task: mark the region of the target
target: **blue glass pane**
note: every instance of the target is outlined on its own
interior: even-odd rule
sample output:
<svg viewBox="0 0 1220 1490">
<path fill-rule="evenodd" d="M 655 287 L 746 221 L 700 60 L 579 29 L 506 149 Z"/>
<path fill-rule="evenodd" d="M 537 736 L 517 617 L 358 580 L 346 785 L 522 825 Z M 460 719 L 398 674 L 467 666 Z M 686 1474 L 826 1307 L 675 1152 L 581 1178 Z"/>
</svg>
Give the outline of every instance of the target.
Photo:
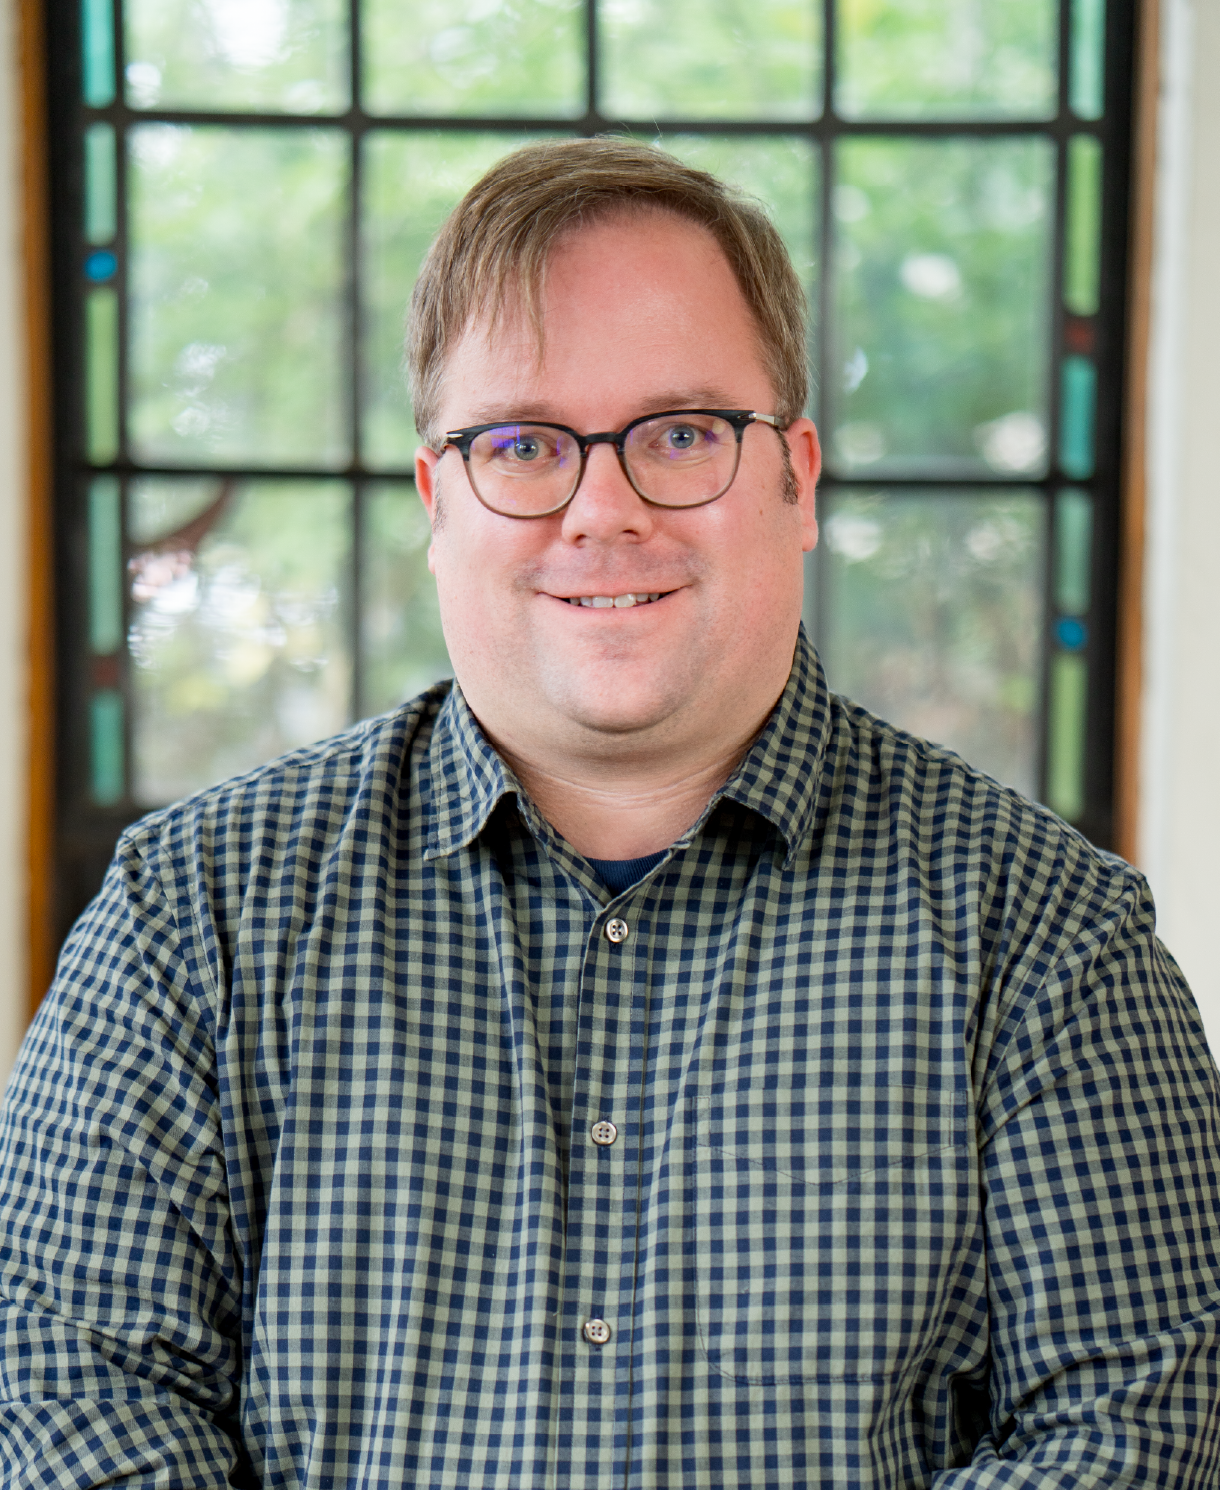
<svg viewBox="0 0 1220 1490">
<path fill-rule="evenodd" d="M 1071 54 L 1069 92 L 1071 108 L 1078 117 L 1086 119 L 1100 119 L 1104 109 L 1105 0 L 1072 0 L 1071 35 Z"/>
<path fill-rule="evenodd" d="M 96 108 L 106 107 L 115 100 L 115 49 L 111 0 L 82 0 L 82 67 L 84 100 L 88 106 Z"/>
<path fill-rule="evenodd" d="M 117 179 L 115 130 L 108 123 L 94 123 L 85 132 L 85 240 L 91 244 L 107 244 L 115 238 L 117 230 Z"/>
<path fill-rule="evenodd" d="M 1092 500 L 1085 492 L 1069 489 L 1058 493 L 1055 505 L 1055 556 L 1054 603 L 1057 611 L 1070 616 L 1084 616 L 1089 610 L 1091 586 Z"/>
<path fill-rule="evenodd" d="M 1074 617 L 1061 617 L 1057 622 L 1055 628 L 1056 639 L 1061 647 L 1069 651 L 1080 651 L 1087 645 L 1088 633 L 1086 624 Z"/>
<path fill-rule="evenodd" d="M 96 283 L 104 282 L 113 277 L 117 270 L 117 260 L 115 254 L 108 250 L 98 250 L 89 254 L 85 262 L 85 273 L 87 278 Z"/>
<path fill-rule="evenodd" d="M 1084 780 L 1088 674 L 1086 660 L 1078 653 L 1059 653 L 1051 663 L 1048 738 L 1047 804 L 1067 820 L 1079 819 L 1084 807 Z"/>
<path fill-rule="evenodd" d="M 90 714 L 91 758 L 91 790 L 94 801 L 101 806 L 113 805 L 123 798 L 125 782 L 124 710 L 122 695 L 115 689 L 104 689 L 95 693 L 91 701 Z"/>
<path fill-rule="evenodd" d="M 119 650 L 123 638 L 122 593 L 122 541 L 119 482 L 117 477 L 106 476 L 93 479 L 89 490 L 89 621 L 91 650 L 97 655 L 109 655 Z"/>
<path fill-rule="evenodd" d="M 1094 435 L 1096 393 L 1096 369 L 1090 360 L 1081 356 L 1071 355 L 1064 358 L 1062 369 L 1061 400 L 1060 464 L 1065 473 L 1076 479 L 1085 479 L 1092 475 L 1095 463 Z"/>
</svg>

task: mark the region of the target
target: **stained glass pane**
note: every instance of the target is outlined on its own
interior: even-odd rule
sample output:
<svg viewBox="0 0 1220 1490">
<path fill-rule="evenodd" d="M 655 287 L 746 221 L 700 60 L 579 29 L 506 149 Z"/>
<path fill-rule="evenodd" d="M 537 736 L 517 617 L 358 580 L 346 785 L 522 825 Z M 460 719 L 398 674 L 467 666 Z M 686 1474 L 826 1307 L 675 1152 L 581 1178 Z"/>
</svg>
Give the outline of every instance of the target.
<svg viewBox="0 0 1220 1490">
<path fill-rule="evenodd" d="M 1077 653 L 1060 653 L 1051 661 L 1048 733 L 1047 804 L 1067 820 L 1079 819 L 1084 809 L 1085 748 L 1086 742 L 1088 671 L 1086 659 Z"/>
<path fill-rule="evenodd" d="M 1017 117 L 1040 119 L 1054 116 L 1057 88 L 1057 0 L 838 0 L 838 61 L 836 99 L 838 111 L 848 118 L 907 119 L 942 118 L 983 119 Z"/>
<path fill-rule="evenodd" d="M 124 700 L 116 689 L 101 689 L 94 694 L 90 702 L 90 781 L 92 798 L 99 806 L 111 806 L 123 799 L 125 783 Z"/>
<path fill-rule="evenodd" d="M 1104 106 L 1105 37 L 1105 0 L 1072 0 L 1071 23 L 1071 59 L 1069 77 L 1070 107 L 1079 118 L 1094 120 L 1102 117 Z"/>
<path fill-rule="evenodd" d="M 845 140 L 837 147 L 832 352 L 822 394 L 829 405 L 828 458 L 838 470 L 920 474 L 1039 474 L 1045 469 L 1048 416 L 1044 350 L 1049 333 L 1053 150 L 1047 139 L 915 139 L 879 137 Z"/>
<path fill-rule="evenodd" d="M 82 74 L 84 100 L 88 106 L 96 108 L 106 107 L 115 100 L 115 55 L 112 6 L 111 0 L 82 0 L 81 10 Z"/>
<path fill-rule="evenodd" d="M 112 287 L 90 290 L 86 297 L 85 316 L 86 351 L 86 446 L 89 459 L 95 464 L 109 464 L 117 457 L 119 446 L 119 401 L 118 386 L 119 310 L 117 293 Z"/>
<path fill-rule="evenodd" d="M 453 672 L 441 630 L 435 583 L 426 563 L 431 531 L 426 514 L 411 482 L 374 484 L 365 497 L 364 552 L 361 574 L 363 687 L 362 714 L 374 714 L 390 709 Z"/>
<path fill-rule="evenodd" d="M 90 648 L 95 655 L 108 655 L 118 651 L 123 641 L 122 542 L 119 481 L 117 477 L 97 477 L 90 483 L 89 494 L 88 534 L 89 548 L 89 622 Z"/>
<path fill-rule="evenodd" d="M 584 7 L 579 0 L 391 0 L 365 0 L 361 6 L 364 107 L 372 114 L 569 118 L 585 111 Z"/>
<path fill-rule="evenodd" d="M 413 132 L 409 133 L 371 132 L 364 141 L 363 302 L 364 399 L 363 458 L 373 469 L 411 469 L 417 441 L 402 369 L 405 308 L 421 262 L 435 232 L 466 190 L 499 158 L 533 137 L 506 133 Z"/>
<path fill-rule="evenodd" d="M 717 119 L 808 120 L 822 112 L 821 6 L 804 0 L 724 0 L 712 7 L 703 0 L 603 0 L 599 7 L 601 109 L 612 117 L 635 119 Z"/>
<path fill-rule="evenodd" d="M 105 123 L 96 123 L 88 127 L 85 136 L 85 234 L 87 243 L 100 245 L 111 242 L 117 233 L 116 139 L 113 127 Z"/>
<path fill-rule="evenodd" d="M 1102 153 L 1099 140 L 1087 135 L 1076 135 L 1071 139 L 1068 149 L 1067 209 L 1064 273 L 1064 302 L 1070 312 L 1081 316 L 1092 316 L 1098 311 L 1099 289 L 1102 177 Z"/>
<path fill-rule="evenodd" d="M 197 128 L 149 123 L 132 129 L 130 179 L 131 435 L 138 459 L 167 464 L 342 465 L 350 455 L 344 312 L 343 215 L 348 176 L 347 139 L 336 130 Z"/>
<path fill-rule="evenodd" d="M 1055 605 L 1057 610 L 1069 616 L 1083 616 L 1089 611 L 1091 588 L 1092 517 L 1092 502 L 1087 493 L 1069 489 L 1058 493 L 1055 503 Z"/>
<path fill-rule="evenodd" d="M 1042 632 L 1044 523 L 1042 499 L 1033 492 L 873 492 L 862 495 L 831 491 L 823 501 L 822 552 L 817 570 L 817 640 L 832 687 L 902 727 L 958 750 L 971 763 L 1028 794 L 1037 791 L 1039 680 Z"/>
<path fill-rule="evenodd" d="M 1082 356 L 1072 355 L 1064 358 L 1062 368 L 1061 399 L 1060 466 L 1068 476 L 1080 480 L 1092 475 L 1095 461 L 1094 438 L 1096 391 L 1096 368 L 1090 360 Z"/>
<path fill-rule="evenodd" d="M 125 0 L 126 99 L 133 108 L 272 111 L 306 114 L 341 111 L 350 99 L 346 0 Z"/>
<path fill-rule="evenodd" d="M 143 478 L 131 484 L 131 533 L 161 530 L 163 536 L 137 548 L 129 564 L 132 609 L 129 633 L 133 686 L 133 795 L 143 804 L 163 803 L 341 729 L 349 717 L 351 664 L 344 622 L 349 597 L 350 491 L 345 482 L 214 481 L 209 504 L 166 534 L 164 524 L 198 506 L 199 483 L 189 482 L 180 494 L 166 478 Z"/>
</svg>

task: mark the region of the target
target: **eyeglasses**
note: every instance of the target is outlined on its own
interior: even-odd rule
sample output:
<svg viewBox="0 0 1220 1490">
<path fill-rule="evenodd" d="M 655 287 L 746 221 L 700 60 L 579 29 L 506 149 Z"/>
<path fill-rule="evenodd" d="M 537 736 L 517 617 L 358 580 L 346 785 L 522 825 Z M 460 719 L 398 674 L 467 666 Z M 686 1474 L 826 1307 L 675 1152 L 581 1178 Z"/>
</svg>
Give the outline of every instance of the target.
<svg viewBox="0 0 1220 1490">
<path fill-rule="evenodd" d="M 484 424 L 447 432 L 443 445 L 456 447 L 464 461 L 471 486 L 480 503 L 499 515 L 527 519 L 556 514 L 572 500 L 583 478 L 591 446 L 601 443 L 612 445 L 629 484 L 644 501 L 660 507 L 689 508 L 711 503 L 727 491 L 738 470 L 744 429 L 753 422 L 781 430 L 777 417 L 746 410 L 686 409 L 639 417 L 620 431 L 581 435 L 569 427 L 545 422 Z"/>
</svg>

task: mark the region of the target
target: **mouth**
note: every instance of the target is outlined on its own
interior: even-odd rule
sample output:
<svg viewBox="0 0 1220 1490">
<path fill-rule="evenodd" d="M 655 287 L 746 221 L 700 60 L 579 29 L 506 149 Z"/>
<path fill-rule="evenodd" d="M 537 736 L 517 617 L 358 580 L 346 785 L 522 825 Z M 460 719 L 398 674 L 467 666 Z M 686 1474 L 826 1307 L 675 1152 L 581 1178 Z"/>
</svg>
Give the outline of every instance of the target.
<svg viewBox="0 0 1220 1490">
<path fill-rule="evenodd" d="M 571 605 L 592 608 L 606 609 L 610 608 L 626 609 L 653 603 L 674 592 L 629 592 L 614 596 L 598 595 L 562 597 Z"/>
</svg>

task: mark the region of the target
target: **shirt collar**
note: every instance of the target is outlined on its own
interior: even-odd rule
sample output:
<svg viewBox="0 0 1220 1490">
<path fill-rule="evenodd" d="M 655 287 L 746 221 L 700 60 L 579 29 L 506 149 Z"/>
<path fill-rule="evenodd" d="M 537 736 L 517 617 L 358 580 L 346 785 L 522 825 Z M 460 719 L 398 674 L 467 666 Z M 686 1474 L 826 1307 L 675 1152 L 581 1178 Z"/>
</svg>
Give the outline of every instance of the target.
<svg viewBox="0 0 1220 1490">
<path fill-rule="evenodd" d="M 789 856 L 811 830 L 819 776 L 830 728 L 829 693 L 820 663 L 801 626 L 788 682 L 769 720 L 735 772 L 713 797 L 699 820 L 680 841 L 685 842 L 697 832 L 720 801 L 731 800 L 766 818 L 784 838 Z M 482 832 L 502 798 L 512 794 L 537 832 L 536 812 L 511 769 L 490 745 L 455 681 L 439 713 L 430 748 L 434 818 L 423 852 L 426 861 L 466 847 Z"/>
</svg>

